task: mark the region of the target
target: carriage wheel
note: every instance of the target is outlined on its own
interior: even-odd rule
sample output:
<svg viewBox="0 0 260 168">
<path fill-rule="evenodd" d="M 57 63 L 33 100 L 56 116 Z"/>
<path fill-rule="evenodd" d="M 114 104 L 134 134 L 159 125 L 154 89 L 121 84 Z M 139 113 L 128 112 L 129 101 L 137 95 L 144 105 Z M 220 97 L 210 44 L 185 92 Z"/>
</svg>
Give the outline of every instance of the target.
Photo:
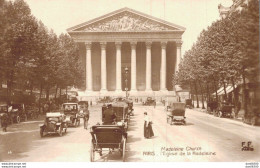
<svg viewBox="0 0 260 168">
<path fill-rule="evenodd" d="M 20 117 L 18 115 L 16 118 L 17 123 L 20 123 Z"/>
<path fill-rule="evenodd" d="M 92 140 L 91 144 L 90 153 L 90 161 L 93 162 L 95 161 L 95 153 L 94 144 Z"/>
<path fill-rule="evenodd" d="M 125 158 L 126 146 L 126 138 L 124 138 L 123 141 L 122 152 L 122 156 L 123 162 L 125 162 Z"/>
</svg>

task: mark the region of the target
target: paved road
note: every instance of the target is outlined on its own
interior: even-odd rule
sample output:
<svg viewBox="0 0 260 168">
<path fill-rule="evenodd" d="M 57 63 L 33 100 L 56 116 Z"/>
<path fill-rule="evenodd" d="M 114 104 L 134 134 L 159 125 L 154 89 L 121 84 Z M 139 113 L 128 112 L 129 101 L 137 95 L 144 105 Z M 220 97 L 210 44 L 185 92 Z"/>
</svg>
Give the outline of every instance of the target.
<svg viewBox="0 0 260 168">
<path fill-rule="evenodd" d="M 259 155 L 260 153 L 260 127 L 252 127 L 233 120 L 222 118 L 217 118 L 211 115 L 187 109 L 186 111 L 187 121 L 187 125 L 170 125 L 166 123 L 166 114 L 163 107 L 157 106 L 156 108 L 145 106 L 141 106 L 135 105 L 135 115 L 131 119 L 128 132 L 127 149 L 126 157 L 128 162 L 172 161 L 260 161 Z M 5 133 L 0 131 L 0 161 L 34 162 L 35 161 L 43 162 L 47 161 L 78 162 L 88 162 L 90 157 L 90 145 L 91 137 L 89 131 L 84 129 L 82 124 L 77 128 L 69 128 L 67 133 L 62 137 L 55 135 L 40 138 L 38 124 L 43 122 L 35 120 L 19 124 L 15 124 L 8 128 L 9 132 Z M 148 111 L 148 114 L 153 121 L 153 128 L 155 135 L 152 139 L 143 139 L 143 112 Z M 90 107 L 90 126 L 102 121 L 101 120 L 101 107 Z M 96 155 L 96 161 L 122 161 L 117 151 L 111 154 L 106 153 L 105 151 L 102 157 Z M 241 151 L 241 143 L 251 141 L 254 147 L 254 151 Z"/>
</svg>

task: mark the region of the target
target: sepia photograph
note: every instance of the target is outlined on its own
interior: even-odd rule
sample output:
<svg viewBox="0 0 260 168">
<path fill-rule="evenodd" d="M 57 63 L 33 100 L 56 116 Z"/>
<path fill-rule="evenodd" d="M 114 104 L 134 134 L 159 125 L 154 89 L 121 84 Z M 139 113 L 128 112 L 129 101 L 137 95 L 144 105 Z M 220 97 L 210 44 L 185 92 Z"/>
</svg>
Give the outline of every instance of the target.
<svg viewBox="0 0 260 168">
<path fill-rule="evenodd" d="M 227 167 L 259 168 L 260 156 L 260 76 L 259 33 L 259 0 L 97 0 L 0 0 L 0 168 L 61 167 L 99 166 L 93 163 L 111 162 L 103 167 L 112 166 L 117 162 L 122 166 L 128 162 L 147 163 L 147 166 L 162 167 L 171 166 L 204 167 L 195 163 L 207 163 L 206 167 Z"/>
</svg>

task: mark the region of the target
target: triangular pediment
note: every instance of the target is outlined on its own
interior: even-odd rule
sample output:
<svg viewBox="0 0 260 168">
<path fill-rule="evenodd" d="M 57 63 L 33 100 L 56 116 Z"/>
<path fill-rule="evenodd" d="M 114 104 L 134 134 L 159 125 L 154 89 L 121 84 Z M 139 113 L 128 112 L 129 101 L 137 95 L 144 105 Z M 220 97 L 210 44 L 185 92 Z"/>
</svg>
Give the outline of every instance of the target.
<svg viewBox="0 0 260 168">
<path fill-rule="evenodd" d="M 100 17 L 87 22 L 81 24 L 68 29 L 69 32 L 132 32 L 153 31 L 183 31 L 186 29 L 182 27 L 165 21 L 145 14 L 128 8 L 124 8 L 119 10 Z"/>
</svg>

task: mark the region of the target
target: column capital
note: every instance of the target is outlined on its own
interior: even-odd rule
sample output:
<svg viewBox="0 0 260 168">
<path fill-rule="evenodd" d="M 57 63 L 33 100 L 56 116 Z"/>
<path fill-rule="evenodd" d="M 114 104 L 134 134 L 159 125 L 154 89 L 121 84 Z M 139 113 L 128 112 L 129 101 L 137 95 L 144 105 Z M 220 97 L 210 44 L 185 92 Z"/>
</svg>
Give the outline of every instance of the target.
<svg viewBox="0 0 260 168">
<path fill-rule="evenodd" d="M 122 42 L 115 42 L 116 49 L 120 49 L 121 48 Z"/>
<path fill-rule="evenodd" d="M 85 42 L 85 45 L 87 49 L 91 49 L 92 43 L 90 42 Z"/>
<path fill-rule="evenodd" d="M 181 47 L 183 42 L 180 40 L 176 40 L 178 41 L 175 41 L 177 47 Z"/>
<path fill-rule="evenodd" d="M 151 49 L 152 41 L 148 41 L 144 43 L 146 44 L 146 48 Z"/>
<path fill-rule="evenodd" d="M 137 42 L 136 41 L 132 41 L 131 43 L 130 41 L 131 48 L 134 49 L 136 48 Z"/>
<path fill-rule="evenodd" d="M 108 43 L 105 42 L 100 42 L 101 49 L 105 49 L 106 48 L 106 44 Z"/>
<path fill-rule="evenodd" d="M 165 49 L 167 45 L 167 41 L 161 41 L 161 48 L 164 49 Z"/>
</svg>

